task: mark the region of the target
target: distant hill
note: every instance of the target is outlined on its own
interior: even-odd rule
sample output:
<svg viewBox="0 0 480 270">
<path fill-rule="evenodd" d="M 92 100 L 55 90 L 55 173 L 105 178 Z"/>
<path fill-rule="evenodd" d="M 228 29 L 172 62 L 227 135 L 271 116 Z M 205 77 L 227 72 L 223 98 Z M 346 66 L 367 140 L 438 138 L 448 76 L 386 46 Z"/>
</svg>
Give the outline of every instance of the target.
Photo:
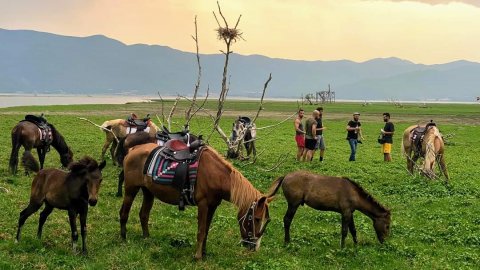
<svg viewBox="0 0 480 270">
<path fill-rule="evenodd" d="M 189 94 L 193 92 L 197 74 L 195 54 L 176 50 L 165 46 L 136 44 L 126 45 L 116 40 L 100 35 L 85 37 L 73 37 L 26 30 L 8 30 L 0 29 L 0 92 L 108 94 L 129 93 L 155 95 L 159 91 L 162 95 Z M 240 96 L 257 96 L 269 74 L 273 77 L 267 92 L 267 97 L 287 97 L 298 98 L 302 94 L 323 90 L 330 84 L 338 99 L 381 100 L 389 99 L 406 100 L 446 99 L 456 101 L 473 101 L 476 96 L 480 95 L 480 64 L 466 61 L 459 61 L 438 65 L 429 65 L 417 64 L 397 58 L 374 59 L 360 63 L 346 60 L 336 61 L 302 61 L 270 58 L 259 55 L 246 56 L 233 54 L 229 65 L 230 83 L 229 95 Z M 202 74 L 201 83 L 201 90 L 203 94 L 209 84 L 212 93 L 218 93 L 221 86 L 221 77 L 223 70 L 224 55 L 201 55 Z"/>
</svg>

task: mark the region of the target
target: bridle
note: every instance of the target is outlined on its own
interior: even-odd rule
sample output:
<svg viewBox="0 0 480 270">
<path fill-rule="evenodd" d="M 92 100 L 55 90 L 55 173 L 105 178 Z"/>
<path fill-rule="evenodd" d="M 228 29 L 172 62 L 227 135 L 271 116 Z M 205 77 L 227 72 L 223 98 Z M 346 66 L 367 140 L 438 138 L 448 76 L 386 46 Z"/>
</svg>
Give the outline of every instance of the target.
<svg viewBox="0 0 480 270">
<path fill-rule="evenodd" d="M 258 240 L 259 239 L 255 234 L 256 229 L 255 231 L 257 225 L 260 225 L 255 222 L 255 212 L 257 204 L 257 201 L 253 201 L 246 214 L 240 218 L 239 218 L 238 222 L 239 221 L 241 225 L 241 229 L 247 232 L 247 238 L 240 241 L 240 243 L 248 244 L 254 246 Z M 267 216 L 266 221 L 261 228 L 259 232 L 259 235 L 263 235 L 268 223 L 271 222 L 267 211 Z"/>
</svg>

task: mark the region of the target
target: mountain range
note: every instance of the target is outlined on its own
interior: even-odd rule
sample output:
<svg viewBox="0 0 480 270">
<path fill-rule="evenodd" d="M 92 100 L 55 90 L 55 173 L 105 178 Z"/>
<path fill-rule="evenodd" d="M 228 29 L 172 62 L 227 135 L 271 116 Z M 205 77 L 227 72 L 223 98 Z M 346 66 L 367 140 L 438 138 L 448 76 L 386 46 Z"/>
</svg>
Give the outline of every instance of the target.
<svg viewBox="0 0 480 270">
<path fill-rule="evenodd" d="M 195 54 L 174 49 L 166 46 L 137 44 L 127 45 L 119 41 L 100 35 L 81 37 L 65 36 L 28 30 L 12 30 L 0 29 L 0 93 L 113 94 L 138 94 L 155 96 L 158 92 L 164 95 L 192 95 L 197 77 L 197 63 Z M 313 93 L 327 89 L 329 84 L 337 99 L 372 100 L 434 100 L 473 101 L 475 97 L 480 95 L 480 63 L 471 62 L 462 60 L 443 64 L 431 65 L 419 64 L 396 58 L 379 58 L 360 63 L 347 60 L 333 61 L 305 61 L 271 58 L 259 55 L 241 55 L 233 53 L 229 63 L 230 96 L 258 97 L 270 72 L 273 78 L 267 89 L 266 97 L 300 98 L 301 94 Z M 224 61 L 224 54 L 200 54 L 202 70 L 200 92 L 205 93 L 208 86 L 213 95 L 220 93 Z M 242 44 L 234 44 L 233 50 Z M 219 42 L 219 49 L 223 43 Z"/>
</svg>

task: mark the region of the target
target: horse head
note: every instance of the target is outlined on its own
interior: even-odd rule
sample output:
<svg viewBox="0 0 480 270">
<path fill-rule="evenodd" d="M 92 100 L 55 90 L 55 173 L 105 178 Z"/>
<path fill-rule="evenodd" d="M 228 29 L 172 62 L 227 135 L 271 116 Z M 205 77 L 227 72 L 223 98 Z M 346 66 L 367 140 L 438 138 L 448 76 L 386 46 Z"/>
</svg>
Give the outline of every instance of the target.
<svg viewBox="0 0 480 270">
<path fill-rule="evenodd" d="M 425 135 L 424 141 L 425 145 L 425 157 L 422 169 L 421 170 L 424 175 L 431 179 L 435 178 L 435 174 L 434 170 L 438 155 L 442 153 L 444 145 L 443 140 L 441 134 L 436 126 L 430 126 L 427 131 Z"/>
<path fill-rule="evenodd" d="M 261 243 L 261 239 L 270 220 L 269 212 L 268 203 L 271 199 L 264 196 L 259 199 L 258 201 L 254 201 L 246 212 L 247 213 L 239 213 L 239 223 L 242 240 L 241 239 L 242 244 L 250 249 L 255 251 L 259 249 Z"/>
<path fill-rule="evenodd" d="M 378 242 L 383 243 L 388 236 L 390 232 L 391 214 L 389 210 L 385 212 L 385 213 L 374 219 L 373 224 L 377 236 Z"/>
<path fill-rule="evenodd" d="M 67 168 L 69 164 L 73 162 L 73 153 L 69 147 L 68 150 L 66 153 L 60 154 L 60 160 L 63 167 Z"/>
<path fill-rule="evenodd" d="M 72 175 L 85 180 L 87 188 L 88 194 L 88 202 L 90 206 L 96 206 L 98 199 L 98 194 L 102 180 L 102 171 L 106 164 L 105 160 L 99 164 L 93 159 L 89 157 L 85 157 L 77 162 L 71 163 L 69 167 Z"/>
</svg>

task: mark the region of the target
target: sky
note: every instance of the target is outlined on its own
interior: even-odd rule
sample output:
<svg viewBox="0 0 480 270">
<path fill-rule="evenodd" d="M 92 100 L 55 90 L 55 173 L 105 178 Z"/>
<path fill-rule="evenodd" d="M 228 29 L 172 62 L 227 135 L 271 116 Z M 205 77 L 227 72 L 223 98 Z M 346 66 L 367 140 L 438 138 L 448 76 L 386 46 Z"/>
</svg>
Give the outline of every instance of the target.
<svg viewBox="0 0 480 270">
<path fill-rule="evenodd" d="M 417 63 L 438 64 L 461 60 L 480 62 L 480 0 L 279 0 L 223 0 L 219 3 L 230 26 L 234 26 L 241 14 L 239 26 L 245 40 L 241 40 L 232 46 L 234 52 L 246 55 L 257 54 L 275 58 L 302 60 L 339 60 L 344 59 L 361 62 L 376 58 L 396 57 Z M 200 53 L 217 53 L 225 48 L 224 43 L 216 38 L 215 30 L 218 26 L 212 11 L 218 12 L 216 0 L 22 0 L 0 0 L 0 29 L 27 29 L 72 36 L 87 36 L 101 34 L 128 44 L 144 43 L 162 45 L 185 51 L 195 52 L 195 44 L 191 36 L 195 32 L 194 19 L 197 15 Z"/>
</svg>

